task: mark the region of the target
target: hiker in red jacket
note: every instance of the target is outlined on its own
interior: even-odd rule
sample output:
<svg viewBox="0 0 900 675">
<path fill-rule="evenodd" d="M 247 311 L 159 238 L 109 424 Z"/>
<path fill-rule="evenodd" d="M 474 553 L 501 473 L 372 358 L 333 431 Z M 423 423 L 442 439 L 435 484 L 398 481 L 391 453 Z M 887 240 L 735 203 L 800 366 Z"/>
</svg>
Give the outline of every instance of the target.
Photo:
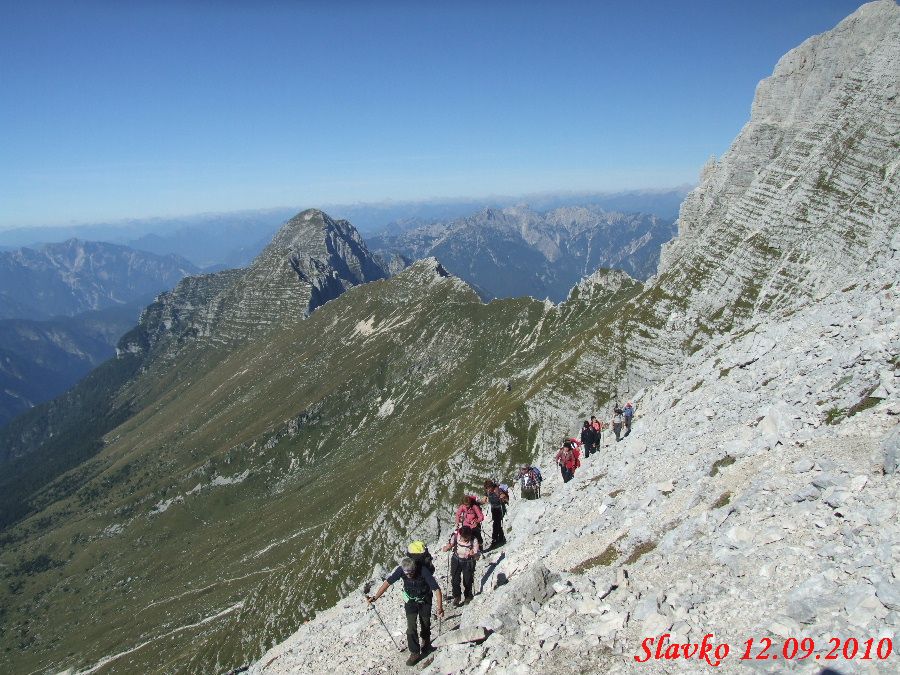
<svg viewBox="0 0 900 675">
<path fill-rule="evenodd" d="M 466 495 L 463 499 L 461 504 L 456 511 L 456 530 L 458 531 L 463 525 L 471 528 L 475 538 L 478 542 L 480 550 L 483 550 L 482 527 L 482 523 L 484 519 L 483 513 L 478 503 L 478 499 L 474 496 Z"/>
<path fill-rule="evenodd" d="M 567 482 L 573 478 L 576 470 L 580 465 L 580 454 L 577 441 L 573 439 L 565 439 L 563 446 L 557 453 L 555 458 L 557 463 L 560 467 L 564 482 Z"/>
</svg>

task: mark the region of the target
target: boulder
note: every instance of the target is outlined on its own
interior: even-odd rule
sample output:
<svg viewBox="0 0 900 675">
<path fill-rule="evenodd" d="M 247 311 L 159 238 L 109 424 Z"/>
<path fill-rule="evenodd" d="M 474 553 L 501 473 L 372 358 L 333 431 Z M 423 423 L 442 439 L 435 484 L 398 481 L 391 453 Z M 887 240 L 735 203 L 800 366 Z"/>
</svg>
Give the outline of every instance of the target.
<svg viewBox="0 0 900 675">
<path fill-rule="evenodd" d="M 486 639 L 490 633 L 485 628 L 478 626 L 471 626 L 445 632 L 432 641 L 435 647 L 446 647 L 452 645 L 479 642 Z"/>
</svg>

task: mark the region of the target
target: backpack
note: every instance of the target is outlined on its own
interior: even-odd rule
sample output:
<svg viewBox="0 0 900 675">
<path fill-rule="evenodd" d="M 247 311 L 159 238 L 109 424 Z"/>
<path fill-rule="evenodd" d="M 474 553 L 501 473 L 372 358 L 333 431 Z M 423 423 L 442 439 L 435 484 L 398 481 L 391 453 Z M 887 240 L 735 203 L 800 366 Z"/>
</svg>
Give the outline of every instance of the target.
<svg viewBox="0 0 900 675">
<path fill-rule="evenodd" d="M 424 567 L 428 569 L 433 575 L 435 572 L 435 566 L 433 561 L 433 557 L 426 545 L 422 542 L 412 542 L 409 547 L 409 549 L 415 549 L 421 548 L 421 552 L 414 552 L 410 550 L 408 552 L 409 557 L 413 560 L 416 565 L 418 570 L 420 570 Z M 418 544 L 422 545 L 419 547 L 415 546 Z"/>
<path fill-rule="evenodd" d="M 471 555 L 477 540 L 474 536 L 471 538 L 468 545 L 462 544 L 458 531 L 451 536 L 450 544 L 451 542 L 451 549 L 455 557 L 461 560 L 473 560 L 476 558 Z M 460 549 L 467 549 L 470 554 L 468 558 L 463 558 L 459 555 Z"/>
<path fill-rule="evenodd" d="M 532 474 L 534 482 L 538 483 L 542 483 L 542 475 L 539 468 L 534 466 L 530 469 Z"/>
</svg>

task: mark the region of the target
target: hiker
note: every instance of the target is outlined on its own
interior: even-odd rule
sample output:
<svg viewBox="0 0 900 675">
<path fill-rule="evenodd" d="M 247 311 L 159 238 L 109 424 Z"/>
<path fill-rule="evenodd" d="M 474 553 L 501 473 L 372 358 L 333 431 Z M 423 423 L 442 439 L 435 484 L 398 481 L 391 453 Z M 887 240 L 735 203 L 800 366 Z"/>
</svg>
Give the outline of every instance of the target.
<svg viewBox="0 0 900 675">
<path fill-rule="evenodd" d="M 614 409 L 614 412 L 612 420 L 612 425 L 616 438 L 617 443 L 621 440 L 620 436 L 624 420 L 624 416 L 621 408 L 617 405 Z"/>
<path fill-rule="evenodd" d="M 451 558 L 451 578 L 453 601 L 455 607 L 467 604 L 473 597 L 473 588 L 474 574 L 476 562 L 481 550 L 471 527 L 463 526 L 452 534 L 447 544 L 441 550 L 445 552 L 453 550 Z M 460 579 L 462 579 L 462 588 L 464 592 L 464 600 L 462 599 Z"/>
<path fill-rule="evenodd" d="M 593 427 L 589 421 L 585 420 L 580 435 L 581 442 L 584 449 L 584 457 L 588 458 L 592 452 L 596 452 L 596 434 Z"/>
<path fill-rule="evenodd" d="M 634 414 L 634 410 L 633 405 L 631 401 L 627 402 L 623 411 L 623 416 L 625 428 L 625 432 L 624 436 L 628 436 L 631 432 L 631 428 L 632 420 Z"/>
<path fill-rule="evenodd" d="M 533 466 L 525 465 L 519 471 L 519 475 L 522 497 L 526 499 L 536 499 L 540 497 L 540 485 L 542 481 L 542 476 L 539 468 Z"/>
<path fill-rule="evenodd" d="M 419 566 L 409 557 L 404 557 L 397 568 L 387 577 L 374 595 L 366 598 L 368 603 L 373 603 L 381 597 L 392 584 L 401 579 L 403 580 L 403 590 L 404 606 L 407 622 L 407 642 L 410 655 L 405 664 L 412 666 L 417 663 L 432 650 L 431 641 L 431 624 L 432 594 L 436 600 L 438 617 L 444 616 L 442 593 L 439 585 L 427 566 Z M 420 644 L 417 619 L 421 626 L 421 642 Z"/>
<path fill-rule="evenodd" d="M 591 421 L 591 425 L 595 432 L 596 436 L 596 450 L 602 445 L 602 437 L 603 423 L 599 420 L 592 414 L 590 421 Z"/>
<path fill-rule="evenodd" d="M 418 567 L 427 567 L 433 576 L 435 572 L 435 566 L 432 555 L 423 541 L 419 540 L 410 543 L 407 550 L 408 555 Z"/>
<path fill-rule="evenodd" d="M 576 444 L 572 442 L 574 439 L 566 439 L 563 444 L 562 448 L 557 452 L 555 459 L 560 468 L 564 483 L 570 481 L 574 476 L 575 471 L 580 465 L 579 452 Z"/>
<path fill-rule="evenodd" d="M 472 528 L 475 537 L 478 542 L 480 550 L 483 550 L 483 546 L 482 523 L 484 519 L 483 513 L 478 503 L 477 497 L 467 495 L 463 497 L 462 503 L 458 508 L 456 512 L 456 531 L 462 526 L 467 526 Z"/>
<path fill-rule="evenodd" d="M 492 519 L 492 538 L 491 543 L 487 550 L 492 550 L 506 544 L 505 535 L 502 528 L 502 521 L 506 511 L 506 507 L 509 501 L 508 492 L 498 484 L 492 480 L 484 480 L 484 486 L 486 493 L 486 498 L 485 502 L 490 504 Z"/>
</svg>

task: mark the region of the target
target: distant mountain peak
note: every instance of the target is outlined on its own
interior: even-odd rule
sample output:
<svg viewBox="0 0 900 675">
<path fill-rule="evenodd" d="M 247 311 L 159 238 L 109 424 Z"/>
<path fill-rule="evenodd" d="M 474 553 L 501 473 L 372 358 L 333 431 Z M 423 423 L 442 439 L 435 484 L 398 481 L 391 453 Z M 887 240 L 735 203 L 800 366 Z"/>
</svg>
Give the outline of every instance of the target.
<svg viewBox="0 0 900 675">
<path fill-rule="evenodd" d="M 307 316 L 317 308 L 356 285 L 389 277 L 384 264 L 373 256 L 352 224 L 344 220 L 335 220 L 319 209 L 309 209 L 299 213 L 284 223 L 272 240 L 245 270 L 190 279 L 172 293 L 162 296 L 146 315 L 145 333 L 149 336 L 148 344 L 155 344 L 175 326 L 175 334 L 191 334 L 218 341 L 240 340 L 260 330 L 267 330 Z"/>
</svg>

